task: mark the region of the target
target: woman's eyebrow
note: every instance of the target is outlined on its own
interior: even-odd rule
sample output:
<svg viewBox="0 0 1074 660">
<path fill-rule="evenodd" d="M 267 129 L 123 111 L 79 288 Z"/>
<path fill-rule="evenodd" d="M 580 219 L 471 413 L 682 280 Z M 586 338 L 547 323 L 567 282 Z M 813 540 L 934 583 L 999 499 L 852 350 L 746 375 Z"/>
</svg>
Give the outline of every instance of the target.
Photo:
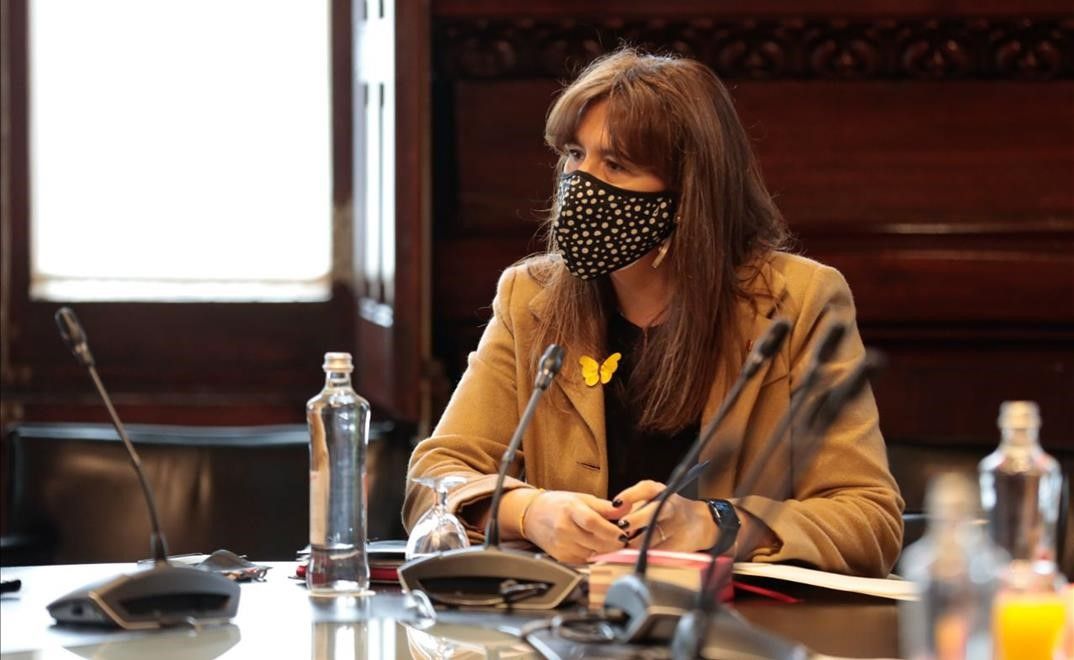
<svg viewBox="0 0 1074 660">
<path fill-rule="evenodd" d="M 589 151 L 600 157 L 610 157 L 622 160 L 624 159 L 623 154 L 609 144 L 603 144 L 591 149 L 586 149 Z M 565 146 L 571 147 L 569 146 L 584 148 L 581 142 L 575 141 L 571 142 L 567 142 Z"/>
</svg>

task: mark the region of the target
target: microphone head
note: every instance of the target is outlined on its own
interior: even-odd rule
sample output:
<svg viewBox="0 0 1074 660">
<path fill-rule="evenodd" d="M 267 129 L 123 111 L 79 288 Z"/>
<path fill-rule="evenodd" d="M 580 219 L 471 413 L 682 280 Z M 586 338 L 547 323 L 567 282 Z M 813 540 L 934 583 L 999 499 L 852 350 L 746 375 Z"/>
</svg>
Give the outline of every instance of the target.
<svg viewBox="0 0 1074 660">
<path fill-rule="evenodd" d="M 61 307 L 54 316 L 61 336 L 81 365 L 87 367 L 93 367 L 95 362 L 89 348 L 86 335 L 77 317 L 72 309 L 68 307 Z"/>
<path fill-rule="evenodd" d="M 777 317 L 773 322 L 768 331 L 756 345 L 754 350 L 758 357 L 765 359 L 772 357 L 779 349 L 788 334 L 792 324 L 786 319 L 782 317 Z"/>
<path fill-rule="evenodd" d="M 825 334 L 815 354 L 815 360 L 817 364 L 824 364 L 830 361 L 846 333 L 847 329 L 846 321 L 836 320 L 829 325 Z"/>
<path fill-rule="evenodd" d="M 886 364 L 886 359 L 883 354 L 872 349 L 867 349 L 865 355 L 858 364 L 843 381 L 835 385 L 819 403 L 811 419 L 811 426 L 819 433 L 823 433 L 833 422 L 848 402 L 858 396 L 869 383 L 870 379 L 878 373 Z"/>
<path fill-rule="evenodd" d="M 865 362 L 866 378 L 870 379 L 881 371 L 886 368 L 888 361 L 886 354 L 876 349 L 866 348 Z"/>
<path fill-rule="evenodd" d="M 565 352 L 563 348 L 556 344 L 552 344 L 547 347 L 540 360 L 538 367 L 538 371 L 535 382 L 535 387 L 544 390 L 549 386 L 562 367 Z"/>
<path fill-rule="evenodd" d="M 749 378 L 753 377 L 764 363 L 768 360 L 777 352 L 789 333 L 791 323 L 783 317 L 776 317 L 764 335 L 755 344 L 747 359 L 742 371 L 742 377 Z"/>
</svg>

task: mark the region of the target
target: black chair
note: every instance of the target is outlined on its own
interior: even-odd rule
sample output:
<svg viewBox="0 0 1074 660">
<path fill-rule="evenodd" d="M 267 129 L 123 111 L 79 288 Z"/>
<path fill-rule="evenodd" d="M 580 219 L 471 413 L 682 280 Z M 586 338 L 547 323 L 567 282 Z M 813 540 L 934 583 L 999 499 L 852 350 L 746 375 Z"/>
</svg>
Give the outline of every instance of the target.
<svg viewBox="0 0 1074 660">
<path fill-rule="evenodd" d="M 222 547 L 258 560 L 288 560 L 308 542 L 309 438 L 305 425 L 237 427 L 208 427 L 129 425 L 128 432 L 139 453 L 153 491 L 171 554 L 209 552 Z M 132 561 L 148 557 L 150 526 L 146 505 L 127 454 L 113 427 L 101 424 L 26 424 L 13 425 L 8 434 L 10 481 L 10 523 L 0 545 L 3 565 Z M 402 469 L 393 455 L 391 427 L 378 426 L 371 432 L 370 463 L 370 535 L 400 536 L 400 521 Z"/>
</svg>

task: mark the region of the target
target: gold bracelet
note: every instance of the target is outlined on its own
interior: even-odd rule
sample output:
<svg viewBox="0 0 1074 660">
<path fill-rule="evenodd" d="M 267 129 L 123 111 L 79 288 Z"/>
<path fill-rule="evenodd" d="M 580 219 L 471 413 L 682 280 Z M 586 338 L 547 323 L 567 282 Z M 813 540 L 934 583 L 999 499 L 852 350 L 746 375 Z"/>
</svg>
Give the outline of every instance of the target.
<svg viewBox="0 0 1074 660">
<path fill-rule="evenodd" d="M 538 493 L 531 498 L 524 507 L 520 515 L 519 524 L 519 533 L 521 538 L 528 541 L 524 529 L 525 518 L 529 510 L 538 497 L 546 491 L 542 488 L 537 488 Z"/>
</svg>

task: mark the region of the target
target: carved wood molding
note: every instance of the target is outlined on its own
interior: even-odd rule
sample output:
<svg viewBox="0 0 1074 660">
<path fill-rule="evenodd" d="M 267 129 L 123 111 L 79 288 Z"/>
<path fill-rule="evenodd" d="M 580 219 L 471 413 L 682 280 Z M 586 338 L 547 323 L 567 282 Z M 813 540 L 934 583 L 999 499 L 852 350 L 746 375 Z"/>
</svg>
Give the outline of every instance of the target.
<svg viewBox="0 0 1074 660">
<path fill-rule="evenodd" d="M 779 20 L 719 19 L 660 20 L 500 19 L 436 19 L 434 26 L 434 68 L 440 79 L 567 78 L 598 55 L 624 42 L 650 49 L 675 52 L 702 60 L 725 79 L 928 80 L 976 80 L 1003 79 L 1041 81 L 1074 78 L 1074 18 L 969 18 L 949 18 L 846 20 L 836 18 Z"/>
</svg>

